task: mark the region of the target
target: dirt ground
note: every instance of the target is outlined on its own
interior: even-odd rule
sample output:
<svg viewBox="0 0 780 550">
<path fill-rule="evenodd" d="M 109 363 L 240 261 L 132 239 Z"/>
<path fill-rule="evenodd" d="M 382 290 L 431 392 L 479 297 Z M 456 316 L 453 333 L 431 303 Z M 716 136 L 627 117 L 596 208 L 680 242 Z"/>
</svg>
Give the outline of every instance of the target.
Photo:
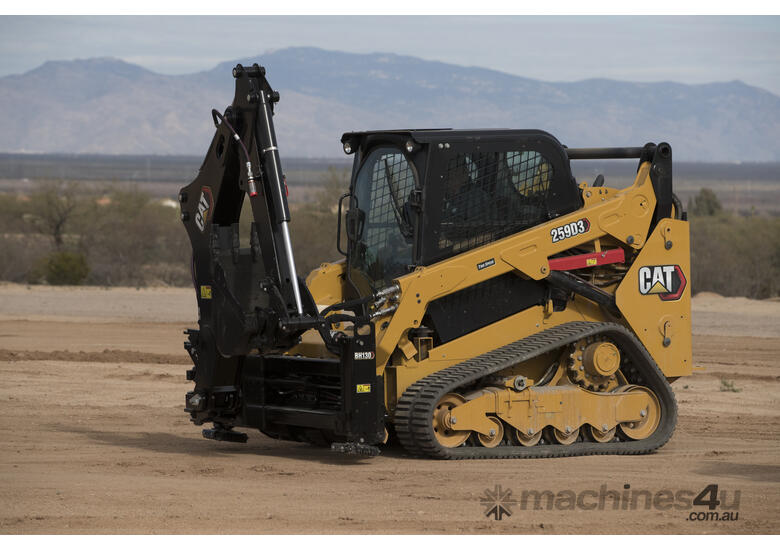
<svg viewBox="0 0 780 550">
<path fill-rule="evenodd" d="M 274 441 L 254 432 L 245 446 L 204 440 L 182 410 L 187 362 L 182 332 L 196 317 L 194 294 L 187 289 L 75 289 L 0 285 L 0 533 L 779 533 L 780 526 L 780 302 L 702 295 L 694 299 L 694 363 L 706 369 L 674 384 L 680 409 L 678 429 L 670 442 L 653 455 L 451 462 L 412 459 L 391 448 L 375 459 L 354 459 L 302 444 Z M 718 484 L 719 518 L 730 505 L 729 520 L 704 520 L 708 506 L 687 506 L 677 495 L 688 490 L 688 502 L 710 484 Z M 486 517 L 480 498 L 497 485 L 512 490 L 509 517 Z M 635 510 L 622 494 L 649 492 L 659 503 L 645 510 L 646 497 L 637 496 Z M 555 502 L 544 496 L 535 510 L 533 492 L 551 491 Z M 622 498 L 616 510 L 610 490 Z M 572 503 L 576 497 L 593 510 Z M 673 494 L 675 507 L 667 504 Z"/>
</svg>

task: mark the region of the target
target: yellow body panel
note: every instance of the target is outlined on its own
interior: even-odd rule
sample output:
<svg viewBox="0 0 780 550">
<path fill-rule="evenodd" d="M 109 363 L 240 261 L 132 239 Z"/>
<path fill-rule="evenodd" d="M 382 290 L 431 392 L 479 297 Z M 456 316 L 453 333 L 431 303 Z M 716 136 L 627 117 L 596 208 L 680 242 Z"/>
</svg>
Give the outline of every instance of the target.
<svg viewBox="0 0 780 550">
<path fill-rule="evenodd" d="M 679 220 L 665 219 L 660 221 L 618 288 L 616 294 L 617 305 L 628 323 L 667 377 L 685 376 L 692 374 L 691 298 L 690 279 L 690 251 L 688 222 Z M 668 268 L 678 266 L 686 283 L 680 280 L 678 284 L 684 284 L 678 299 L 663 300 L 664 291 L 673 291 L 674 281 L 667 282 L 666 273 L 674 273 Z M 669 249 L 666 243 L 672 243 Z"/>
</svg>

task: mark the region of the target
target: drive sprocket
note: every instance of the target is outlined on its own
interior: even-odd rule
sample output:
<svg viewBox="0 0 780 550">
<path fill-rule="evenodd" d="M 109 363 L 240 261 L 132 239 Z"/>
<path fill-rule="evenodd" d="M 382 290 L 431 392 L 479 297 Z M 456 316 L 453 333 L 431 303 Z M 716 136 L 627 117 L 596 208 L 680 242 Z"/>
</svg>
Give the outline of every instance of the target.
<svg viewBox="0 0 780 550">
<path fill-rule="evenodd" d="M 599 392 L 610 392 L 625 382 L 619 371 L 621 360 L 618 348 L 606 338 L 597 336 L 582 339 L 569 346 L 560 361 L 566 366 L 566 371 L 569 378 L 573 383 L 587 390 Z"/>
</svg>

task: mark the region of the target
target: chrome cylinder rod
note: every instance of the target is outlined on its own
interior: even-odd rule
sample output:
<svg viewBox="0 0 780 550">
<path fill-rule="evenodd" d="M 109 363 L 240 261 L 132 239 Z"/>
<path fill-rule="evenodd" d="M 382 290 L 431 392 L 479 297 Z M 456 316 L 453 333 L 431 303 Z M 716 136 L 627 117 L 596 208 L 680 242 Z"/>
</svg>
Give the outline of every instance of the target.
<svg viewBox="0 0 780 550">
<path fill-rule="evenodd" d="M 287 204 L 285 187 L 282 180 L 279 154 L 271 119 L 272 115 L 268 93 L 263 89 L 260 94 L 261 107 L 259 111 L 260 120 L 258 125 L 261 130 L 260 139 L 265 170 L 273 196 L 273 204 L 268 206 L 273 208 L 275 221 L 280 227 L 282 234 L 284 253 L 296 308 L 298 314 L 303 316 L 303 309 L 302 302 L 288 224 L 290 219 L 289 208 Z"/>
</svg>

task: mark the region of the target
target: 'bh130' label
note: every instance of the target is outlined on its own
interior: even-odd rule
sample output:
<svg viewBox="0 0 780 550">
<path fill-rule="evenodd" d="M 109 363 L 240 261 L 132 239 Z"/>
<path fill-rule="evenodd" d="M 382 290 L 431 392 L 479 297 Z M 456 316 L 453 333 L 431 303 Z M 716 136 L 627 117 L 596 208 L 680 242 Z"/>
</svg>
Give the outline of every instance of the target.
<svg viewBox="0 0 780 550">
<path fill-rule="evenodd" d="M 372 351 L 367 351 L 363 352 L 355 352 L 354 357 L 355 360 L 370 360 L 374 359 L 375 355 L 376 354 Z"/>
</svg>

